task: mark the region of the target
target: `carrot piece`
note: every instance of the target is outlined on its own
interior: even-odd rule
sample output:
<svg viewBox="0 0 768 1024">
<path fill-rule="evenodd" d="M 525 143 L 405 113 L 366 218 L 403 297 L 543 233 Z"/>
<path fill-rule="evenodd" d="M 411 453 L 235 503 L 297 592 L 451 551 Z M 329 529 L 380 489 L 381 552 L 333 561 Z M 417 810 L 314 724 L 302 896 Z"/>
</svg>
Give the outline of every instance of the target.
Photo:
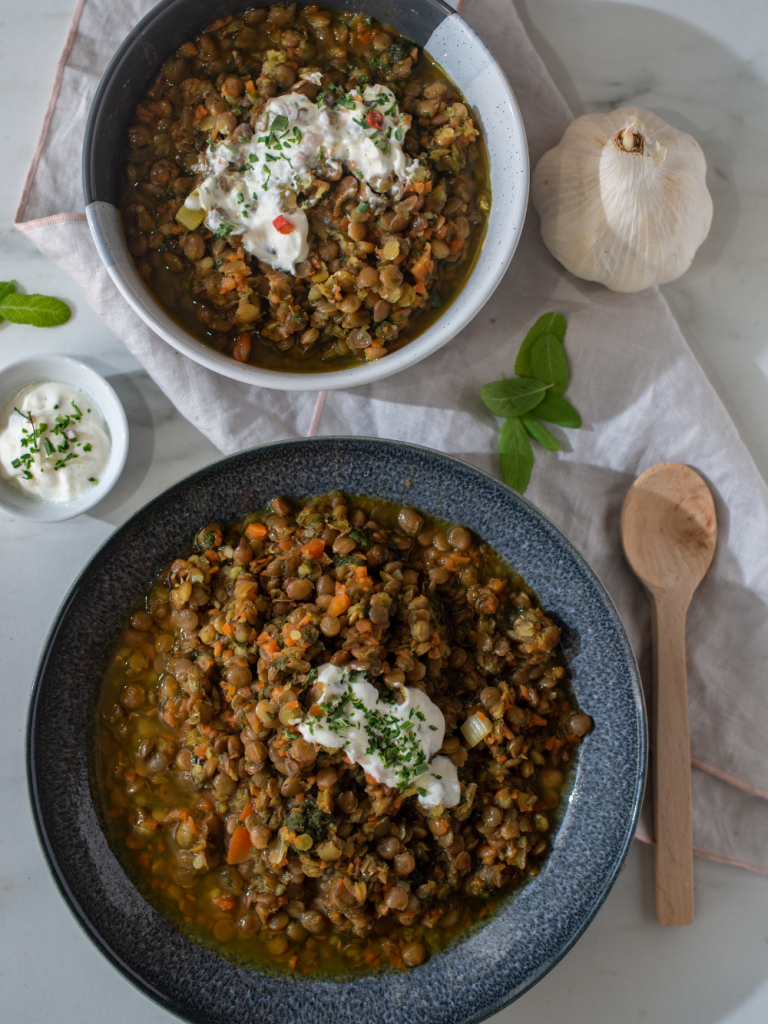
<svg viewBox="0 0 768 1024">
<path fill-rule="evenodd" d="M 351 604 L 351 600 L 347 594 L 337 594 L 332 598 L 327 610 L 328 615 L 338 616 L 347 611 Z"/>
<path fill-rule="evenodd" d="M 261 540 L 267 536 L 267 529 L 265 525 L 261 523 L 251 523 L 246 527 L 245 534 L 249 540 Z"/>
<path fill-rule="evenodd" d="M 227 275 L 222 278 L 218 294 L 223 295 L 236 288 L 237 284 L 236 275 Z"/>
<path fill-rule="evenodd" d="M 300 547 L 303 557 L 308 558 L 317 559 L 321 557 L 323 553 L 325 545 L 324 541 L 320 538 L 315 538 Z"/>
<path fill-rule="evenodd" d="M 461 250 L 465 244 L 463 239 L 456 238 L 448 244 L 451 252 L 457 252 Z"/>
<path fill-rule="evenodd" d="M 249 832 L 244 826 L 239 824 L 234 830 L 227 855 L 227 864 L 232 865 L 243 863 L 249 856 L 252 846 Z"/>
<path fill-rule="evenodd" d="M 195 118 L 201 120 L 208 115 L 208 111 L 206 107 L 201 104 L 196 108 L 195 113 Z"/>
<path fill-rule="evenodd" d="M 250 799 L 245 805 L 239 817 L 238 821 L 242 823 L 246 820 L 253 810 L 253 804 Z"/>
<path fill-rule="evenodd" d="M 218 896 L 220 897 L 213 897 L 212 902 L 220 909 L 224 911 L 229 911 L 234 909 L 236 905 L 236 901 L 230 897 Z"/>
<path fill-rule="evenodd" d="M 224 623 L 220 631 L 225 635 L 231 635 L 235 632 L 235 627 L 230 623 Z"/>
</svg>

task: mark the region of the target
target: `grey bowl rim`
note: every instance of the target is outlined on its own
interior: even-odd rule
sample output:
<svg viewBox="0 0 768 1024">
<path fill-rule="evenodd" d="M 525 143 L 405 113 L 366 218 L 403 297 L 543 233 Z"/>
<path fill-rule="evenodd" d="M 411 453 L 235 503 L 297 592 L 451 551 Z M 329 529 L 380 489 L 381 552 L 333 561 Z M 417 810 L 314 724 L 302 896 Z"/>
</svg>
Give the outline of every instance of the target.
<svg viewBox="0 0 768 1024">
<path fill-rule="evenodd" d="M 194 471 L 150 498 L 107 537 L 88 560 L 67 592 L 49 630 L 38 662 L 27 708 L 24 761 L 29 805 L 35 831 L 47 868 L 58 891 L 74 919 L 102 956 L 139 991 L 167 1012 L 188 1024 L 189 1020 L 167 1004 L 149 984 L 116 956 L 79 906 L 61 873 L 49 846 L 37 799 L 37 779 L 34 772 L 34 731 L 41 680 L 62 622 L 81 584 L 103 551 L 114 542 L 118 533 L 142 517 L 154 503 L 187 486 L 229 463 L 261 451 L 316 443 L 353 442 L 384 444 L 439 456 L 489 480 L 528 507 L 528 512 L 548 524 L 576 558 L 612 613 L 624 639 L 630 667 L 634 669 L 635 685 L 638 710 L 639 768 L 630 824 L 611 873 L 605 880 L 589 911 L 573 934 L 558 952 L 543 963 L 520 990 L 463 1019 L 459 1024 L 479 1024 L 519 999 L 544 978 L 567 954 L 582 936 L 607 898 L 624 865 L 636 833 L 647 783 L 649 734 L 647 710 L 638 665 L 623 623 L 613 600 L 597 574 L 576 546 L 552 520 L 528 499 L 507 487 L 489 473 L 455 456 L 415 443 L 383 438 L 325 435 L 321 437 L 284 439 L 240 451 L 216 460 Z"/>
</svg>

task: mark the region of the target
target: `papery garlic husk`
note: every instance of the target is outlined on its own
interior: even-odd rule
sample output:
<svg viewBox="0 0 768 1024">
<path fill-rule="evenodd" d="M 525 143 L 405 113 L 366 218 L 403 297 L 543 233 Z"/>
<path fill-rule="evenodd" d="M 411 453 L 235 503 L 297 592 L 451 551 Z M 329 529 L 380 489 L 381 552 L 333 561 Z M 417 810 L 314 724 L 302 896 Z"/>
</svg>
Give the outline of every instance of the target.
<svg viewBox="0 0 768 1024">
<path fill-rule="evenodd" d="M 670 126 L 643 108 L 627 107 L 605 114 L 590 114 L 577 118 L 566 130 L 559 144 L 540 159 L 532 177 L 532 201 L 540 216 L 542 236 L 547 248 L 571 273 L 583 279 L 599 282 L 618 292 L 633 292 L 674 280 L 687 270 L 711 226 L 713 203 L 705 182 L 706 166 L 704 154 L 693 137 Z"/>
</svg>

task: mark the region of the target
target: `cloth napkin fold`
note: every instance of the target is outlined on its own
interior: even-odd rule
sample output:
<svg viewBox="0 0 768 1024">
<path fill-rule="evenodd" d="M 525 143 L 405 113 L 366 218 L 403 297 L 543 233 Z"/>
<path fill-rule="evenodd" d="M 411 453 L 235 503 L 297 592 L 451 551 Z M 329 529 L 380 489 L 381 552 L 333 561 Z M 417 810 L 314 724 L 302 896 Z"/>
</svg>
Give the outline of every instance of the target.
<svg viewBox="0 0 768 1024">
<path fill-rule="evenodd" d="M 566 346 L 573 374 L 568 396 L 585 418 L 581 431 L 558 431 L 564 450 L 556 456 L 539 449 L 528 495 L 578 546 L 606 585 L 626 626 L 647 686 L 650 679 L 650 631 L 648 601 L 620 554 L 619 515 L 625 493 L 637 475 L 660 461 L 691 464 L 707 479 L 715 498 L 720 536 L 712 568 L 693 598 L 686 631 L 693 782 L 694 845 L 696 854 L 768 874 L 768 703 L 765 678 L 768 661 L 768 491 L 723 406 L 689 348 L 658 289 L 622 296 L 569 275 L 549 254 L 541 241 L 537 216 L 531 208 L 521 243 L 505 280 L 475 320 L 443 350 L 402 374 L 366 387 L 320 395 L 269 391 L 232 382 L 181 356 L 150 331 L 120 297 L 100 261 L 86 225 L 79 169 L 84 126 L 93 94 L 110 57 L 132 26 L 153 6 L 152 0 L 80 0 L 57 72 L 53 93 L 17 216 L 17 227 L 76 280 L 93 308 L 139 360 L 180 411 L 226 454 L 274 439 L 311 433 L 377 436 L 413 441 L 456 455 L 496 475 L 498 423 L 479 401 L 480 385 L 512 370 L 515 354 L 528 327 L 545 311 L 560 310 L 568 321 Z M 521 104 L 533 166 L 544 152 L 556 144 L 572 116 L 527 37 L 510 0 L 467 0 L 461 11 L 498 57 Z M 646 806 L 639 837 L 652 842 L 652 820 Z"/>
</svg>

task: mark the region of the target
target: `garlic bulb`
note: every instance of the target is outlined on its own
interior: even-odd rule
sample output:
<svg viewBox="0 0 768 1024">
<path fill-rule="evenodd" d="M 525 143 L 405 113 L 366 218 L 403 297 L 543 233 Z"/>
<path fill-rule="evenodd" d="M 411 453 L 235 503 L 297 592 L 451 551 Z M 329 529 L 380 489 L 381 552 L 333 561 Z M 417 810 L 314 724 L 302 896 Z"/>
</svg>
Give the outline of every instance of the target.
<svg viewBox="0 0 768 1024">
<path fill-rule="evenodd" d="M 705 183 L 706 164 L 702 149 L 691 136 L 670 126 L 653 114 L 635 106 L 603 114 L 589 114 L 575 119 L 566 130 L 559 144 L 540 159 L 532 177 L 532 201 L 540 216 L 542 236 L 547 248 L 575 276 L 602 283 L 616 292 L 634 292 L 676 279 L 690 266 L 696 250 L 708 234 L 712 217 L 712 200 Z"/>
</svg>

